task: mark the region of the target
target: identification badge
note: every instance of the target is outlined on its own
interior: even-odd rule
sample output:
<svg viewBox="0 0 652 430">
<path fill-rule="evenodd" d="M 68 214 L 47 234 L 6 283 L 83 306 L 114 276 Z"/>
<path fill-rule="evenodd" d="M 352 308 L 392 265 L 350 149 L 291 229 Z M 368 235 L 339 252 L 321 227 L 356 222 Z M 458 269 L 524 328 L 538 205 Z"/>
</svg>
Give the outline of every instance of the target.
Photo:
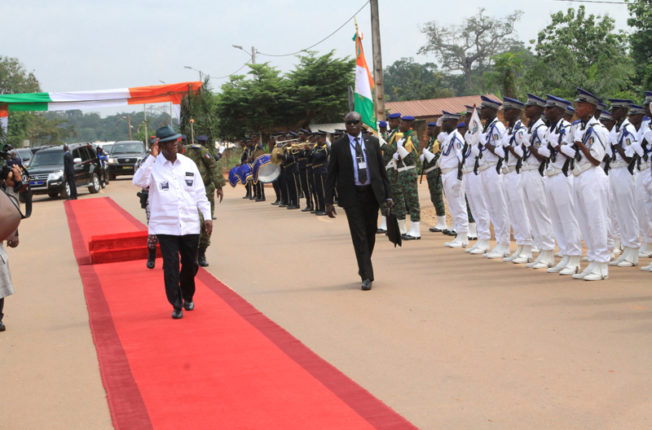
<svg viewBox="0 0 652 430">
<path fill-rule="evenodd" d="M 162 190 L 166 191 L 169 190 L 169 183 L 166 181 L 162 182 L 161 182 L 160 186 L 161 190 Z"/>
<path fill-rule="evenodd" d="M 192 177 L 194 176 L 194 172 L 185 172 L 185 176 L 188 177 Z"/>
<path fill-rule="evenodd" d="M 358 167 L 359 171 L 361 169 L 366 169 L 367 167 L 366 162 L 362 161 L 364 162 L 358 162 Z"/>
<path fill-rule="evenodd" d="M 192 186 L 194 181 L 193 180 L 192 178 L 188 179 L 185 179 L 185 181 L 186 185 L 190 187 Z"/>
</svg>

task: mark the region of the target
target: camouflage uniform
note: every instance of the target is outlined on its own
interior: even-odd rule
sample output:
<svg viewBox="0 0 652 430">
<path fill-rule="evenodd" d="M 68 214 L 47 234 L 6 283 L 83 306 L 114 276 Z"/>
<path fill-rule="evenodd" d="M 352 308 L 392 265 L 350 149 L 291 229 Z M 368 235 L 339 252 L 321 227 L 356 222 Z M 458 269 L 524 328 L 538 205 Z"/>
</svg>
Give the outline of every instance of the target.
<svg viewBox="0 0 652 430">
<path fill-rule="evenodd" d="M 430 161 L 424 160 L 423 170 L 426 174 L 427 181 L 430 193 L 431 200 L 436 210 L 437 216 L 445 216 L 445 207 L 443 197 L 443 189 L 441 175 L 441 170 L 437 167 L 435 167 L 441 154 L 440 146 L 435 137 L 431 137 L 428 145 L 426 148 L 436 156 Z"/>
<path fill-rule="evenodd" d="M 410 215 L 411 222 L 420 222 L 420 207 L 418 193 L 418 177 L 416 167 L 416 162 L 418 158 L 417 153 L 417 149 L 419 145 L 418 139 L 414 130 L 410 129 L 401 136 L 405 139 L 403 146 L 409 153 L 405 158 L 398 160 L 397 165 L 399 170 L 398 175 L 398 181 L 402 191 L 404 200 Z"/>
<path fill-rule="evenodd" d="M 218 164 L 209 152 L 204 146 L 198 144 L 186 145 L 185 151 L 185 155 L 194 161 L 199 171 L 205 186 L 207 198 L 211 205 L 211 213 L 214 214 L 215 204 L 215 192 L 217 188 L 222 188 L 226 182 L 218 167 Z M 205 231 L 203 219 L 200 212 L 201 230 L 198 247 L 201 255 L 210 244 L 210 238 Z"/>
<path fill-rule="evenodd" d="M 397 142 L 402 136 L 402 134 L 397 127 L 389 135 L 388 143 L 381 148 L 389 181 L 394 205 L 392 210 L 398 220 L 404 220 L 406 217 L 406 211 L 405 202 L 402 189 L 399 183 L 398 173 L 396 169 L 393 157 L 397 150 Z M 382 209 L 384 213 L 384 207 Z"/>
</svg>

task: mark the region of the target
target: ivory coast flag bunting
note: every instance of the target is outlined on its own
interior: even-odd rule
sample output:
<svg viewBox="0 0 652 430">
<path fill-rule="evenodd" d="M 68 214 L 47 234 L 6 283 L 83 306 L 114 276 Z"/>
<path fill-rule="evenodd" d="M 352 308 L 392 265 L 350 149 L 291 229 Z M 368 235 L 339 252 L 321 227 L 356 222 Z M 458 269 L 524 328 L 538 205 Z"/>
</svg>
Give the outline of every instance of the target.
<svg viewBox="0 0 652 430">
<path fill-rule="evenodd" d="M 357 29 L 354 38 L 356 46 L 356 68 L 354 98 L 354 111 L 360 113 L 363 123 L 375 130 L 377 129 L 374 107 L 373 97 L 374 81 L 368 67 L 364 54 L 362 44 L 362 40 Z"/>
</svg>

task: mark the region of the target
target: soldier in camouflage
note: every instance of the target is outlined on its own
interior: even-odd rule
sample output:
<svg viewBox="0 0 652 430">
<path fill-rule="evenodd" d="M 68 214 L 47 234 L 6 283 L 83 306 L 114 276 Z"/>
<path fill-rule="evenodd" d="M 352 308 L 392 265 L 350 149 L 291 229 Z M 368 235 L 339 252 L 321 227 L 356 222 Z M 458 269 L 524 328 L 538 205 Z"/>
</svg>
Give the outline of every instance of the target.
<svg viewBox="0 0 652 430">
<path fill-rule="evenodd" d="M 223 192 L 222 188 L 226 182 L 219 168 L 217 163 L 206 147 L 208 140 L 207 136 L 202 135 L 197 138 L 199 144 L 192 144 L 185 147 L 185 155 L 194 161 L 199 171 L 205 186 L 206 191 L 206 195 L 211 205 L 211 214 L 214 214 L 215 206 L 215 195 L 217 195 L 221 204 L 223 197 Z M 207 247 L 210 246 L 210 237 L 204 229 L 204 220 L 200 219 L 201 231 L 198 246 L 198 264 L 203 267 L 209 266 L 205 254 Z M 200 212 L 200 218 L 202 217 Z"/>
<path fill-rule="evenodd" d="M 432 232 L 441 232 L 447 229 L 445 207 L 443 197 L 443 189 L 441 175 L 441 169 L 437 166 L 437 162 L 441 154 L 440 147 L 440 143 L 437 138 L 439 128 L 436 122 L 430 122 L 428 125 L 427 134 L 429 138 L 429 142 L 424 148 L 420 157 L 423 168 L 422 172 L 426 174 L 431 200 L 435 208 L 437 217 L 437 224 L 429 229 Z"/>
<path fill-rule="evenodd" d="M 397 141 L 402 138 L 402 133 L 399 129 L 401 113 L 390 113 L 388 117 L 390 132 L 387 139 L 387 143 L 383 144 L 384 140 L 381 140 L 381 148 L 386 170 L 390 184 L 394 205 L 392 209 L 397 218 L 399 227 L 401 234 L 407 233 L 405 225 L 406 209 L 402 189 L 399 182 L 397 167 L 394 157 L 397 151 Z M 380 210 L 384 213 L 385 208 L 381 206 Z M 386 228 L 385 223 L 380 226 Z M 379 231 L 383 233 L 386 231 Z"/>
<path fill-rule="evenodd" d="M 403 236 L 403 240 L 418 240 L 421 238 L 420 229 L 420 207 L 418 195 L 418 180 L 416 167 L 418 155 L 419 140 L 413 128 L 414 116 L 402 116 L 400 124 L 401 137 L 397 142 L 397 149 L 393 157 L 397 165 L 398 175 L 398 179 L 411 219 L 410 231 Z"/>
</svg>

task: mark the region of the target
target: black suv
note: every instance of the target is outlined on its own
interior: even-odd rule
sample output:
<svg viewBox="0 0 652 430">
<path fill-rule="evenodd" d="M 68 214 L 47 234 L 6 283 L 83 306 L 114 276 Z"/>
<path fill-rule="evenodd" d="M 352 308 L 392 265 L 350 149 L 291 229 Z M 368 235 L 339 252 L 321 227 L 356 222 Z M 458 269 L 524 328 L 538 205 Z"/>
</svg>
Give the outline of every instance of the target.
<svg viewBox="0 0 652 430">
<path fill-rule="evenodd" d="M 134 174 L 136 165 L 140 163 L 147 154 L 145 146 L 142 141 L 119 141 L 111 146 L 109 155 L 108 153 L 109 178 L 112 179 L 119 175 Z"/>
<path fill-rule="evenodd" d="M 29 167 L 30 179 L 30 186 L 34 194 L 42 194 L 47 193 L 51 198 L 55 198 L 59 195 L 63 198 L 67 198 L 70 194 L 70 187 L 64 180 L 64 157 L 63 145 L 41 149 L 34 154 Z M 100 169 L 96 149 L 92 144 L 70 144 L 69 146 L 74 160 L 75 180 L 77 187 L 88 187 L 90 193 L 97 193 L 100 189 L 100 182 L 99 175 Z"/>
</svg>

